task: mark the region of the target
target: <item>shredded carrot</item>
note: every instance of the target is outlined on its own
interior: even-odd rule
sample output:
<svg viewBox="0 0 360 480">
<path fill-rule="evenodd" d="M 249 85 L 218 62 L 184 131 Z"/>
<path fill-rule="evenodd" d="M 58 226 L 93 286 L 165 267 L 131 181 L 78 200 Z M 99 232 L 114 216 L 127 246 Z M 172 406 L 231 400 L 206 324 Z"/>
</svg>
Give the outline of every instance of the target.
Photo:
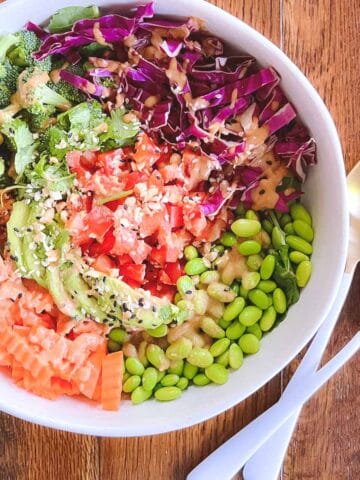
<svg viewBox="0 0 360 480">
<path fill-rule="evenodd" d="M 102 373 L 101 396 L 101 401 L 102 407 L 106 410 L 116 411 L 119 407 L 121 399 L 123 370 L 123 353 L 120 351 L 109 354 L 102 360 Z"/>
</svg>

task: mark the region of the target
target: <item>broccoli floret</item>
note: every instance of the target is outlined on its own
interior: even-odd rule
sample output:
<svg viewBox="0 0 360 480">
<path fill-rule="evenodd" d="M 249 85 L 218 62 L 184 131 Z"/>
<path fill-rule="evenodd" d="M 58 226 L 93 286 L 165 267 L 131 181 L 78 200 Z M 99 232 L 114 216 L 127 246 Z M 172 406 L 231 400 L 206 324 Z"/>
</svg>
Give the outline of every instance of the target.
<svg viewBox="0 0 360 480">
<path fill-rule="evenodd" d="M 37 37 L 35 33 L 26 30 L 22 30 L 14 34 L 18 42 L 17 46 L 9 52 L 8 57 L 13 64 L 22 67 L 35 67 L 48 72 L 51 70 L 52 64 L 50 56 L 43 60 L 39 61 L 33 59 L 32 54 L 39 49 L 41 42 Z"/>
<path fill-rule="evenodd" d="M 41 132 L 45 130 L 49 127 L 56 118 L 56 110 L 54 106 L 50 105 L 42 105 L 40 112 L 35 109 L 36 113 L 32 113 L 26 110 L 24 110 L 22 115 L 29 125 L 32 132 Z"/>
<path fill-rule="evenodd" d="M 60 80 L 59 82 L 55 83 L 53 87 L 56 92 L 63 96 L 73 104 L 78 104 L 84 102 L 86 99 L 86 95 L 81 91 L 67 82 Z M 77 65 L 72 65 L 66 68 L 66 70 L 77 75 L 82 76 L 84 75 L 84 70 L 82 64 L 75 64 Z"/>
<path fill-rule="evenodd" d="M 5 61 L 1 63 L 0 64 L 0 84 L 4 84 L 13 92 L 11 93 L 15 93 L 17 85 L 17 80 L 19 75 L 21 71 L 20 68 L 10 63 L 9 60 L 5 59 Z"/>
<path fill-rule="evenodd" d="M 11 97 L 12 93 L 10 89 L 4 84 L 0 83 L 0 108 L 3 108 L 9 105 L 11 101 Z"/>
<path fill-rule="evenodd" d="M 5 34 L 0 36 L 0 62 L 2 63 L 5 59 L 7 53 L 10 48 L 17 44 L 19 40 L 18 39 L 15 35 L 9 34 Z"/>
</svg>

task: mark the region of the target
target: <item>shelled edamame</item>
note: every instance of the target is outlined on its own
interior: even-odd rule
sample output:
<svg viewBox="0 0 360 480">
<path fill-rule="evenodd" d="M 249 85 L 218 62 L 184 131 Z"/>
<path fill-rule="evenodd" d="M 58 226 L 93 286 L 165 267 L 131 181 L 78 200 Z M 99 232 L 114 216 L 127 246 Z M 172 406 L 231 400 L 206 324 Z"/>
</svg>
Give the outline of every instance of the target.
<svg viewBox="0 0 360 480">
<path fill-rule="evenodd" d="M 212 383 L 220 385 L 226 382 L 231 371 L 241 368 L 245 357 L 258 353 L 262 336 L 268 333 L 283 319 L 292 303 L 297 301 L 300 289 L 304 288 L 310 280 L 312 269 L 310 256 L 313 250 L 314 229 L 311 215 L 301 203 L 295 201 L 290 208 L 290 212 L 281 214 L 273 211 L 255 212 L 239 206 L 235 211 L 238 216 L 220 238 L 219 243 L 212 246 L 210 256 L 202 251 L 201 247 L 189 245 L 184 250 L 184 274 L 177 279 L 176 304 L 188 307 L 190 318 L 181 325 L 162 325 L 144 333 L 140 343 L 125 360 L 123 391 L 130 396 L 135 405 L 153 397 L 159 401 L 176 400 L 191 384 L 198 388 Z M 109 332 L 108 351 L 118 351 L 125 345 L 131 344 L 132 337 L 120 328 L 114 328 Z"/>
</svg>

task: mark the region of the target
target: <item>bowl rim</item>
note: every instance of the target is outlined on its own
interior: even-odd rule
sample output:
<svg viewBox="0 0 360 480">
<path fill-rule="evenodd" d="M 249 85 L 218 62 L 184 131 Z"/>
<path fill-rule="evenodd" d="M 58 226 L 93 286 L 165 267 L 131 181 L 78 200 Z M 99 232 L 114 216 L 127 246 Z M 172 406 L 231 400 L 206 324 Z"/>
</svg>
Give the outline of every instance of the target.
<svg viewBox="0 0 360 480">
<path fill-rule="evenodd" d="M 39 414 L 34 414 L 18 407 L 14 407 L 0 397 L 0 410 L 21 419 L 44 426 L 80 434 L 111 437 L 144 436 L 165 433 L 195 425 L 214 417 L 235 406 L 267 383 L 285 367 L 302 349 L 310 340 L 325 319 L 336 297 L 344 271 L 347 253 L 349 232 L 348 209 L 346 190 L 346 177 L 340 140 L 333 120 L 329 111 L 317 91 L 302 72 L 283 51 L 263 35 L 243 21 L 230 13 L 204 0 L 196 0 L 199 7 L 220 15 L 222 23 L 233 23 L 247 36 L 256 43 L 262 43 L 275 56 L 282 62 L 284 68 L 295 74 L 302 86 L 314 103 L 322 120 L 326 123 L 330 133 L 334 159 L 337 163 L 339 168 L 339 190 L 341 198 L 342 216 L 342 247 L 334 273 L 336 280 L 331 293 L 329 293 L 327 305 L 323 309 L 322 315 L 302 339 L 289 357 L 277 363 L 277 367 L 269 370 L 264 381 L 255 385 L 247 391 L 247 396 L 237 400 L 235 396 L 230 400 L 222 400 L 220 395 L 217 404 L 209 405 L 202 415 L 197 415 L 196 418 L 190 415 L 179 423 L 175 414 L 172 421 L 166 424 L 152 425 L 142 430 L 115 424 L 110 427 L 79 423 L 73 417 L 71 425 L 67 420 L 54 419 L 47 415 L 46 410 Z M 10 0 L 0 5 L 0 12 L 4 15 L 10 10 L 23 4 L 24 0 Z M 146 1 L 130 0 L 125 3 L 121 1 L 117 4 L 125 7 L 146 3 Z M 177 5 L 185 7 L 189 5 L 189 0 L 178 0 Z M 93 3 L 100 3 L 100 7 L 105 5 L 97 1 Z"/>
</svg>

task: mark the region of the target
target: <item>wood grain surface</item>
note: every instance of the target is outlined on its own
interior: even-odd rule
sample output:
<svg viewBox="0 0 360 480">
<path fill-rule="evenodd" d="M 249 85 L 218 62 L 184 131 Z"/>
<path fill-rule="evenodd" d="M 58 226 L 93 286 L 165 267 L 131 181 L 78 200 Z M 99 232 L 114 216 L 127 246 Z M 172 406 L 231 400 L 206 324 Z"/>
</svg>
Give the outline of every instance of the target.
<svg viewBox="0 0 360 480">
<path fill-rule="evenodd" d="M 277 400 L 300 359 L 301 354 L 283 373 L 241 404 L 216 418 L 186 430 L 152 437 L 125 439 L 102 439 L 59 432 L 30 424 L 0 413 L 0 480 L 184 480 L 188 472 L 213 450 Z M 359 160 L 360 144 L 360 102 L 360 72 L 358 56 L 360 49 L 360 5 L 358 0 L 210 0 L 215 4 L 244 20 L 280 46 L 305 73 L 319 91 L 332 114 L 338 127 L 344 152 L 347 172 Z M 352 360 L 304 409 L 288 453 L 281 476 L 285 480 L 360 480 L 360 424 L 359 420 L 360 368 L 358 358 Z M 358 272 L 327 353 L 326 357 L 332 356 L 358 331 L 360 322 L 360 272 Z"/>
</svg>

